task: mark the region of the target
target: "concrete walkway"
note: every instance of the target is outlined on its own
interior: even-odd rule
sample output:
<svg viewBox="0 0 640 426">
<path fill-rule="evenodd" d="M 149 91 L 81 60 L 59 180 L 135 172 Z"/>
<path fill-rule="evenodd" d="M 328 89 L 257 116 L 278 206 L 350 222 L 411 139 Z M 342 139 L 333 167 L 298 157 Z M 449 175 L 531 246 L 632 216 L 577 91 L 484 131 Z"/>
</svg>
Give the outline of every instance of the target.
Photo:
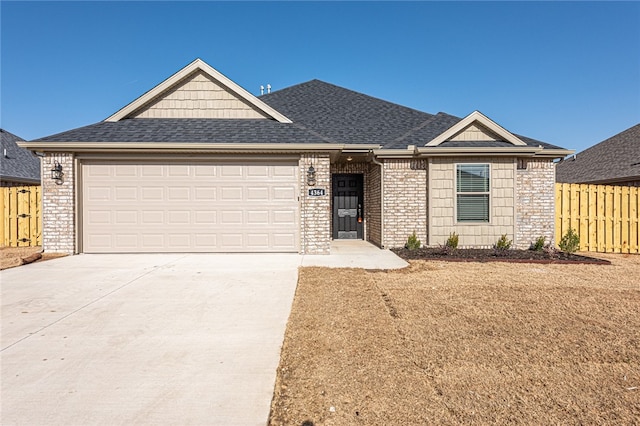
<svg viewBox="0 0 640 426">
<path fill-rule="evenodd" d="M 292 254 L 236 255 L 185 254 L 123 255 L 78 255 L 0 271 L 2 322 L 0 345 L 1 377 L 1 398 L 0 425 L 178 424 L 183 425 L 264 425 L 267 421 L 283 337 L 297 282 L 297 268 L 302 265 L 312 265 L 391 268 L 396 261 L 385 251 L 361 245 L 360 251 L 338 244 L 329 256 L 303 256 Z M 361 252 L 372 248 L 382 257 L 375 262 Z"/>
<path fill-rule="evenodd" d="M 389 250 L 383 250 L 365 241 L 359 240 L 334 240 L 331 244 L 331 255 L 303 255 L 302 266 L 320 266 L 346 268 L 344 267 L 371 269 L 400 269 L 409 265 L 402 259 Z"/>
</svg>

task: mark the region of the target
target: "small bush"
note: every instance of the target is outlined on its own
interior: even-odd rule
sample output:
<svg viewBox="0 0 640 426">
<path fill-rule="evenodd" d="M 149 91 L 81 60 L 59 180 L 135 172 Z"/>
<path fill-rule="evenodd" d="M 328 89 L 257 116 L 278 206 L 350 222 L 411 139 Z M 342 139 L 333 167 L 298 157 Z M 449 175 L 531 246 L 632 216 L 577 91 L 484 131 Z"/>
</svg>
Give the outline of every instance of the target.
<svg viewBox="0 0 640 426">
<path fill-rule="evenodd" d="M 501 251 L 505 251 L 510 249 L 512 244 L 512 240 L 508 240 L 506 234 L 503 234 L 498 240 L 494 246 L 495 249 Z"/>
<path fill-rule="evenodd" d="M 459 236 L 454 232 L 452 232 L 447 240 L 445 244 L 445 248 L 446 246 L 452 250 L 456 250 L 458 246 L 459 240 Z"/>
<path fill-rule="evenodd" d="M 417 238 L 415 230 L 412 235 L 409 236 L 406 245 L 405 243 L 405 248 L 411 250 L 415 250 L 420 248 L 421 246 L 421 241 Z"/>
<path fill-rule="evenodd" d="M 580 241 L 579 237 L 575 231 L 571 227 L 567 232 L 561 239 L 558 245 L 561 250 L 567 253 L 574 253 L 579 249 Z"/>
<path fill-rule="evenodd" d="M 545 240 L 544 236 L 539 236 L 533 244 L 532 242 L 530 249 L 534 251 L 541 251 L 544 249 L 545 245 Z"/>
</svg>

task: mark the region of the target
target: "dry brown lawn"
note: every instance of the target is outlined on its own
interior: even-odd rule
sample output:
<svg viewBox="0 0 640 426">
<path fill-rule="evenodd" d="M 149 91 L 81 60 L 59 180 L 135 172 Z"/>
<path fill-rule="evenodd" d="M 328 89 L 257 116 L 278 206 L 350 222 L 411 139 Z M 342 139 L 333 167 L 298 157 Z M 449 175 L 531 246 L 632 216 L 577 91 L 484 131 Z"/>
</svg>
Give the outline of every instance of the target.
<svg viewBox="0 0 640 426">
<path fill-rule="evenodd" d="M 640 255 L 598 255 L 611 261 L 611 266 L 486 263 L 450 263 L 435 261 L 413 261 L 406 270 L 379 272 L 351 269 L 302 268 L 282 352 L 270 418 L 270 425 L 400 425 L 455 424 L 640 424 Z"/>
<path fill-rule="evenodd" d="M 35 247 L 0 247 L 0 270 L 6 269 L 19 266 L 37 261 L 43 261 L 65 256 L 63 253 L 42 253 L 42 247 L 37 246 Z"/>
</svg>

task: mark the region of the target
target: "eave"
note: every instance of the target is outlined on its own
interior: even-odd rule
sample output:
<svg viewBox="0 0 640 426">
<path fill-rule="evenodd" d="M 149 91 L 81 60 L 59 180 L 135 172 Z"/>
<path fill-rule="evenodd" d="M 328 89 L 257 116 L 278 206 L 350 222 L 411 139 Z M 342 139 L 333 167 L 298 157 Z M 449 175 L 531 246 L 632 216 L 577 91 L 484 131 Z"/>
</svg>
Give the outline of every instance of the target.
<svg viewBox="0 0 640 426">
<path fill-rule="evenodd" d="M 561 149 L 545 149 L 541 147 L 521 146 L 514 146 L 509 148 L 501 147 L 442 147 L 420 147 L 416 149 L 416 153 L 421 157 L 461 156 L 471 156 L 475 155 L 484 156 L 489 156 L 530 157 L 561 158 L 573 152 L 573 151 Z"/>
<path fill-rule="evenodd" d="M 305 152 L 330 151 L 343 151 L 345 144 L 315 143 L 230 143 L 183 142 L 179 143 L 165 142 L 61 142 L 33 141 L 31 142 L 19 142 L 19 146 L 33 151 L 52 152 L 111 152 L 116 151 L 125 152 L 140 151 L 153 152 L 184 152 L 188 151 L 209 152 L 237 152 L 250 151 Z"/>
</svg>

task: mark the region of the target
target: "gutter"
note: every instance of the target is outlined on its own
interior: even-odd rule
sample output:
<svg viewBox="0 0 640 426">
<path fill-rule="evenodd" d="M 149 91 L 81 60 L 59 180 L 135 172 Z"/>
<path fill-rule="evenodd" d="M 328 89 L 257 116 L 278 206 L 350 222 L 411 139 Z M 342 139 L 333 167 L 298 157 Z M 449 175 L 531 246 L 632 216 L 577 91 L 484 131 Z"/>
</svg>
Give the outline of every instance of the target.
<svg viewBox="0 0 640 426">
<path fill-rule="evenodd" d="M 512 148 L 498 147 L 479 147 L 475 148 L 471 147 L 420 147 L 416 149 L 416 154 L 423 156 L 468 156 L 476 154 L 484 155 L 501 156 L 528 155 L 533 156 L 543 152 L 543 147 L 516 147 Z"/>
<path fill-rule="evenodd" d="M 33 141 L 29 142 L 18 142 L 18 146 L 34 151 L 41 151 L 45 152 L 58 151 L 86 152 L 97 151 L 117 151 L 121 152 L 134 151 L 179 152 L 190 151 L 232 152 L 255 151 L 277 151 L 282 152 L 293 151 L 297 152 L 322 151 L 340 151 L 344 149 L 345 144 L 317 143 L 233 143 L 187 142 L 183 143 L 169 142 L 62 142 Z"/>
<path fill-rule="evenodd" d="M 562 158 L 573 153 L 573 150 L 559 149 L 545 149 L 541 146 L 535 147 L 528 146 L 524 147 L 515 147 L 511 148 L 499 147 L 479 147 L 475 148 L 467 147 L 420 147 L 416 149 L 416 154 L 425 157 L 452 156 L 491 155 L 492 156 L 507 156 L 511 157 L 516 156 L 542 157 L 547 158 Z"/>
</svg>

